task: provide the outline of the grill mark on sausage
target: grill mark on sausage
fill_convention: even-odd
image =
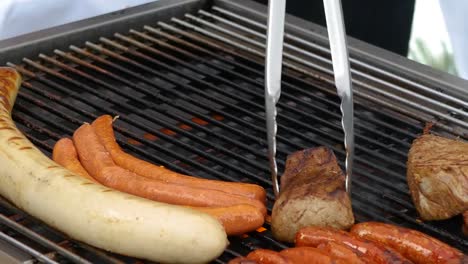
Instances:
[[[27,147],[22,147],[18,149],[20,150],[27,150],[32,149],[32,147],[26,146]]]
[[[23,137],[15,136],[14,137],[10,137],[8,140],[9,142],[12,141],[23,139],[25,139]]]

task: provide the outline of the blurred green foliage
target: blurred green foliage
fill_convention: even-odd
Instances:
[[[441,42],[442,48],[442,52],[436,55],[432,53],[425,43],[420,39],[415,39],[415,47],[410,50],[408,57],[413,60],[440,70],[447,72],[451,74],[457,75],[457,71],[455,63],[453,54],[448,50],[446,43]]]

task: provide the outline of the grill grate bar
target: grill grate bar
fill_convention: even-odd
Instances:
[[[49,264],[59,264],[59,263],[53,260],[44,254],[41,253],[37,251],[31,247],[12,237],[0,231],[0,239],[1,239],[11,244],[36,258],[41,262]]]
[[[234,63],[197,45],[185,41],[181,39],[168,34],[158,29],[148,26],[143,27],[150,32],[171,40],[191,49],[194,49],[201,52],[205,55],[209,55],[221,61],[227,65],[232,64],[236,67],[256,73],[256,78],[250,78],[230,69],[219,65],[199,56],[187,51],[150,36],[146,34],[132,29],[130,33],[164,47],[180,53],[190,58],[190,59],[199,61],[202,63],[219,70],[225,71],[239,79],[260,86],[263,90],[263,81],[259,80],[263,73],[254,69],[238,63]],[[334,112],[328,111],[324,111],[324,109],[304,100],[301,100],[291,95],[286,93],[283,97],[298,104],[303,105],[318,112],[337,118],[341,118],[341,116]],[[395,143],[408,147],[408,143],[387,135],[381,133],[381,136],[386,139],[391,140]],[[314,117],[322,124],[341,129],[341,127],[331,124],[318,116]],[[400,128],[381,122],[378,124],[399,132]],[[360,123],[355,125],[356,127],[363,130],[369,131],[371,129]],[[376,140],[356,134],[356,137],[360,137],[373,143]],[[281,107],[288,106],[283,102],[278,103]],[[334,102],[326,100],[335,106],[338,105]],[[310,113],[301,113],[309,117],[310,117]],[[283,83],[284,85],[289,87],[290,85],[284,82]],[[401,130],[405,134],[409,134],[407,131]],[[290,107],[291,110],[298,110]]]
[[[394,80],[416,88],[422,91],[444,99],[452,101],[465,107],[468,107],[468,103],[467,102],[453,96],[446,94],[428,86],[418,83],[414,81],[381,69],[363,61],[361,61],[353,57],[350,57],[350,62],[357,65],[376,73],[383,75]],[[251,25],[263,30],[267,29],[265,25],[261,23],[238,14],[232,12],[222,8],[218,6],[213,6],[212,9],[218,12],[231,18],[233,18]],[[285,39],[291,40],[324,53],[327,54],[328,61],[330,61],[330,49],[324,45],[324,46],[311,42],[305,40],[291,34],[285,32]],[[309,56],[313,55],[312,53],[299,49],[298,51]],[[356,71],[361,75],[365,77],[369,76],[366,72]],[[211,14],[203,10],[198,11],[203,14],[207,13],[211,15]],[[230,22],[229,20],[226,21]]]
[[[46,238],[39,235],[34,232],[0,213],[0,222],[10,227],[16,231],[40,243],[48,248],[52,249],[62,255],[65,256],[74,262],[77,263],[91,264],[92,263],[85,260],[85,259],[68,250],[67,250]],[[33,255],[37,258],[39,256]],[[43,254],[40,255],[43,256]],[[32,252],[27,252],[30,253]]]
[[[420,104],[403,98],[398,95],[373,87],[368,84],[358,80],[352,80],[356,84],[354,92],[356,96],[360,97],[364,96],[364,92],[356,88],[363,87],[381,96],[382,96],[404,104],[412,109],[418,109],[444,120],[448,120],[468,130],[468,123],[450,116],[451,113],[456,113],[467,118],[467,113],[457,108],[450,106],[441,104],[440,102],[422,96],[409,90],[399,90],[400,93],[415,97],[442,108],[446,109],[449,113],[442,113]],[[171,20],[180,25],[229,44],[253,54],[263,57],[263,53],[255,48],[249,47],[241,43],[207,30],[185,21],[175,18]],[[236,38],[253,45],[264,48],[264,44],[236,33],[230,30],[189,14],[186,14],[186,17],[229,36]],[[324,72],[334,74],[328,69],[317,65],[293,55],[285,52],[284,54],[285,58],[289,58],[309,67]],[[307,70],[285,61],[283,64],[293,69],[300,71],[305,74],[310,74]],[[418,114],[405,111],[403,112],[404,109],[400,108],[399,111],[405,114],[410,114],[416,118],[420,118]],[[382,104],[381,100],[374,98],[379,104]],[[329,79],[326,81],[333,83],[333,80]]]

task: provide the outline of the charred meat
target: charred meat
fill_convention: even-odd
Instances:
[[[296,232],[300,229],[307,226],[322,226],[344,229],[349,228],[354,222],[354,218],[350,199],[345,190],[345,177],[337,162],[336,158],[332,150],[325,147],[319,147],[296,152],[288,156],[285,172],[281,179],[281,188],[279,196],[274,205],[272,213],[272,231],[274,236],[279,240],[284,241],[293,242]]]

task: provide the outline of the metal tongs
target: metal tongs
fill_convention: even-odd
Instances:
[[[353,97],[352,87],[345,29],[342,9],[341,0],[323,0],[330,46],[336,88],[341,101],[342,123],[344,133],[344,144],[346,151],[346,159],[345,163],[346,171],[346,190],[349,196],[351,193],[351,184],[354,150]],[[268,13],[267,43],[265,61],[265,96],[266,118],[268,149],[268,153],[274,192],[277,197],[279,193],[278,173],[276,159],[276,135],[277,131],[276,116],[277,112],[276,105],[280,97],[281,91],[281,78],[283,45],[285,12],[285,0],[269,0]]]

